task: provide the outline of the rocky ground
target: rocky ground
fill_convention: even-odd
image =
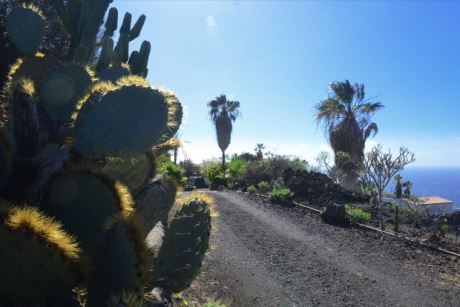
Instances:
[[[217,229],[212,239],[212,250],[207,256],[200,275],[190,288],[183,295],[187,298],[213,298],[225,301],[232,306],[460,306],[460,264],[456,258],[436,253],[375,233],[353,228],[342,228],[324,224],[318,216],[298,208],[286,208],[267,203],[259,199],[251,200],[237,192],[210,192],[216,201],[220,216],[216,219]],[[203,303],[198,300],[191,299],[190,303]]]

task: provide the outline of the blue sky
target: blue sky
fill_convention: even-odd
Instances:
[[[135,49],[145,39],[151,41],[152,47],[148,78],[152,84],[166,87],[176,92],[186,108],[187,118],[181,129],[186,154],[197,162],[220,155],[213,128],[207,116],[206,103],[222,93],[241,102],[242,117],[236,121],[229,153],[253,150],[256,143],[264,143],[269,150],[279,153],[297,155],[312,161],[318,152],[330,148],[321,129],[317,129],[314,119],[314,105],[327,96],[329,82],[346,79],[365,84],[367,97],[374,97],[385,105],[385,109],[374,115],[381,132],[367,144],[368,148],[377,143],[393,149],[403,145],[415,152],[417,160],[414,166],[460,166],[460,97],[460,2],[450,1],[398,1],[384,2],[362,1],[353,2],[285,1],[129,1],[115,0],[114,4],[121,12],[130,11],[136,19],[142,12],[148,17],[140,38],[131,44]]]

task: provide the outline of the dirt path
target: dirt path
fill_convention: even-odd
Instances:
[[[294,209],[287,209],[274,205],[257,203],[232,192],[210,192],[217,202],[220,215],[217,219],[218,229],[212,240],[213,251],[207,257],[200,276],[188,291],[225,300],[232,306],[460,306],[460,264],[451,258],[419,249],[393,239],[356,229],[344,229],[322,223],[317,216]]]

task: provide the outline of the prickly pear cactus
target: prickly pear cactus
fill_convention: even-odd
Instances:
[[[164,97],[159,91],[149,88],[138,86],[121,86],[103,95],[98,103],[93,106],[82,120],[78,116],[76,123],[78,127],[75,144],[78,151],[88,157],[100,157],[106,155],[124,157],[142,154],[151,148],[162,136],[168,124],[168,108]]]
[[[128,187],[130,192],[134,195],[154,177],[156,170],[155,158],[153,155],[152,151],[151,151],[143,155],[126,159],[116,158],[108,158],[107,162],[103,168],[103,171],[111,177],[119,181]]]
[[[90,76],[84,67],[80,65],[70,65],[59,69],[50,74],[47,79],[42,85],[40,91],[40,100],[46,112],[53,120],[68,121],[75,110],[78,102],[88,91],[92,84],[92,81]]]
[[[210,222],[211,218],[210,199],[206,197],[193,195],[183,199],[178,202],[178,208],[170,222],[168,231],[155,262],[153,277],[155,283],[173,292],[179,292],[189,287],[194,278],[198,275],[204,256],[208,248],[211,226]]]
[[[147,281],[149,266],[149,255],[144,240],[144,236],[140,228],[135,219],[120,216],[113,219],[108,226],[108,230],[104,233],[104,239],[99,247],[97,255],[95,259],[95,268],[89,288],[88,307],[97,306],[102,306],[114,296],[120,296],[125,292],[135,293],[139,299],[144,297],[144,286]]]
[[[22,7],[18,7],[12,10],[6,19],[6,28],[11,39],[18,49],[23,53],[27,55],[34,55],[39,49],[45,34],[45,22],[41,12],[36,8],[32,6],[26,6]]]
[[[8,299],[12,304],[29,304],[42,299],[60,298],[67,295],[80,281],[82,275],[79,263],[81,252],[73,237],[69,236],[56,221],[38,212],[34,207],[12,207],[1,203],[0,214],[0,243],[2,247],[1,253],[0,270],[3,274],[0,278],[0,296]]]
[[[78,169],[63,172],[55,175],[49,179],[44,191],[42,200],[40,202],[40,208],[50,216],[54,216],[64,223],[66,229],[71,233],[76,235],[83,248],[90,251],[98,244],[104,233],[105,222],[111,217],[120,213],[125,216],[130,215],[133,210],[132,207],[133,201],[127,189],[120,183],[115,181],[102,173],[96,172],[86,169]],[[91,217],[91,224],[87,220],[87,216]]]
[[[13,9],[6,18],[6,33],[0,33],[1,37],[17,48],[16,53],[22,55],[3,78],[6,82],[0,96],[0,248],[0,302],[14,306],[64,306],[61,299],[77,301],[74,293],[79,293],[79,300],[90,307],[117,306],[142,306],[153,287],[164,287],[157,292],[169,297],[169,292],[184,289],[198,272],[209,241],[210,219],[209,210],[203,199],[180,202],[180,210],[173,210],[178,187],[167,179],[156,175],[156,155],[181,145],[176,136],[182,120],[182,106],[174,93],[151,86],[145,79],[151,46],[144,40],[139,50],[129,51],[130,43],[139,36],[146,19],[142,14],[131,27],[132,15],[126,13],[115,44],[113,37],[118,25],[118,12],[115,7],[109,10],[102,39],[98,34],[112,0],[84,0],[74,1],[52,0],[46,2],[54,6],[70,42],[59,59],[46,54],[46,44],[42,44],[44,33],[44,15],[32,6]],[[175,216],[165,234],[162,222],[168,220],[168,215]],[[155,254],[146,245],[146,241],[156,243]],[[151,231],[156,224],[161,231]]]

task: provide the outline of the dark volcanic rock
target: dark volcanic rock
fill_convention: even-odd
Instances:
[[[287,169],[284,173],[284,184],[293,191],[296,196],[322,206],[330,202],[339,203],[364,203],[368,202],[368,198],[354,192],[348,190],[333,182],[327,175],[317,172],[299,171],[295,171],[291,169]]]
[[[349,226],[350,224],[350,220],[346,213],[345,207],[343,204],[329,203],[321,214],[321,217],[324,222],[334,225],[343,226]]]

